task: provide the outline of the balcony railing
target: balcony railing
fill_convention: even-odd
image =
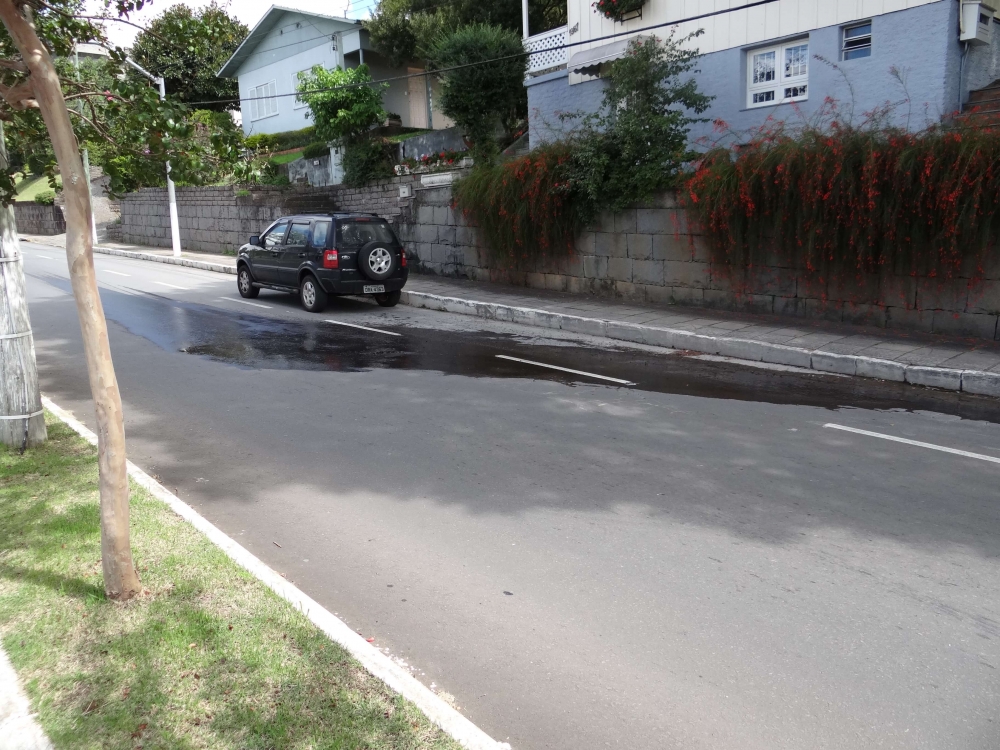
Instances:
[[[568,49],[558,49],[529,55],[528,75],[537,75],[543,72],[558,69],[564,67],[568,60]],[[537,50],[545,50],[565,44],[568,39],[567,26],[564,25],[539,34],[528,37],[524,42],[526,49],[530,52]]]

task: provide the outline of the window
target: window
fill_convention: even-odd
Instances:
[[[280,245],[284,237],[287,226],[287,222],[281,222],[267,231],[263,238],[263,247],[269,251]]]
[[[311,68],[307,68],[292,74],[292,91],[297,91],[300,81],[311,73]],[[301,109],[308,106],[308,104],[297,97],[295,97],[293,107],[293,109]]]
[[[806,99],[808,87],[809,47],[807,41],[799,40],[780,46],[748,51],[748,107],[756,107]]]
[[[331,222],[327,221],[318,221],[313,225],[312,240],[312,246],[316,248],[325,248],[330,232]]]
[[[849,60],[870,57],[871,53],[871,21],[860,25],[848,27],[843,30],[842,59]]]
[[[378,219],[354,219],[356,220],[339,221],[337,227],[337,247],[359,247],[374,241],[389,244],[395,244],[397,240],[392,230],[384,220]]]
[[[278,113],[276,93],[276,81],[271,82],[255,87],[249,89],[250,120],[256,120],[275,115]]]
[[[305,246],[309,240],[310,230],[310,226],[308,222],[301,223],[295,222],[289,227],[286,243],[288,245]]]

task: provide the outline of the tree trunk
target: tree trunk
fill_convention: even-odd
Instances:
[[[28,68],[35,97],[49,134],[62,177],[67,229],[66,248],[70,277],[82,330],[82,337],[97,420],[101,529],[102,563],[106,594],[113,599],[128,599],[140,591],[140,582],[132,560],[129,535],[129,497],[122,404],[111,357],[106,321],[98,290],[93,258],[90,198],[77,141],[62,92],[58,75],[32,24],[23,15],[13,0],[0,0],[0,17]]]
[[[47,436],[40,398],[34,348],[25,293],[25,283],[18,237],[16,231],[13,207],[0,205],[0,442],[21,449],[44,442]],[[7,162],[0,144],[0,163]]]

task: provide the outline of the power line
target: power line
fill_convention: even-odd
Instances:
[[[437,75],[476,66],[508,61],[513,59],[567,49],[586,44],[618,38],[626,34],[630,35],[705,19],[712,17],[771,4],[780,0],[756,0],[739,7],[712,11],[684,18],[651,25],[637,29],[575,42],[569,42],[541,49],[521,52],[510,55],[418,73],[390,77],[377,80],[291,93],[265,97],[250,97],[238,99],[228,99],[188,102],[189,105],[227,104],[306,95],[339,91],[426,76],[433,74]]]

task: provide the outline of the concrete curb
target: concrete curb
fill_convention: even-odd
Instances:
[[[0,647],[0,750],[52,750],[53,745],[37,722],[29,701],[20,686],[17,675],[5,651]]]
[[[400,302],[409,306],[468,315],[499,321],[584,334],[611,339],[769,363],[793,366],[825,372],[885,380],[996,397],[1000,397],[1000,373],[920,366],[856,355],[844,355],[732,337],[712,336],[681,330],[575,316],[541,310],[412,291],[403,289]],[[235,266],[95,246],[95,252],[231,274],[235,274]]]
[[[104,254],[181,266],[210,271],[235,275],[236,271],[235,263],[231,266],[227,264],[200,261],[187,258],[176,258],[172,256],[167,256],[98,246],[94,246],[94,252]]]
[[[801,367],[823,372],[880,379],[989,396],[1000,397],[1000,373],[920,366],[856,355],[844,355],[732,337],[713,336],[681,330],[575,316],[535,309],[444,296],[403,289],[400,302],[415,307],[476,316],[486,319],[592,335],[611,339],[769,363]]]
[[[193,526],[227,554],[232,560],[248,571],[280,597],[293,605],[332,640],[341,645],[371,673],[393,690],[417,706],[431,721],[468,750],[510,750],[510,745],[493,739],[394,661],[321,605],[285,579],[129,460],[128,465],[129,476]],[[70,413],[43,395],[43,405],[87,441],[96,446],[98,437]],[[0,750],[5,747],[0,740]]]

